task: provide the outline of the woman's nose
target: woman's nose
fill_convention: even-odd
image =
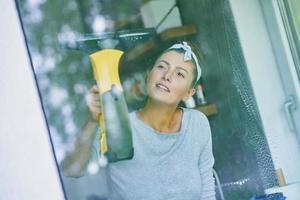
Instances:
[[[172,77],[172,71],[170,70],[169,70],[165,71],[165,73],[163,75],[163,79],[170,82]]]

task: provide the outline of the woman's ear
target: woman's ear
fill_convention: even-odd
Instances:
[[[192,88],[190,88],[187,94],[183,99],[183,101],[186,101],[187,99],[195,94],[196,90],[193,86]]]

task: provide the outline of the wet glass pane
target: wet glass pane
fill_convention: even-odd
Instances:
[[[120,62],[120,77],[129,111],[139,109],[144,105],[146,97],[145,80],[147,72],[160,52],[178,40],[192,40],[201,51],[203,75],[200,82],[204,93],[204,98],[195,94],[194,99],[197,107],[207,115],[212,129],[213,145],[215,160],[215,168],[220,180],[220,185],[227,200],[249,199],[254,196],[263,194],[264,189],[277,185],[274,168],[248,75],[228,0],[218,0],[192,0],[188,1],[178,0],[174,7],[174,1],[156,1],[162,10],[154,10],[158,17],[157,18],[146,15],[145,4],[151,2],[142,0],[126,1],[107,0],[67,1],[53,0],[49,1],[39,0],[18,0],[19,6],[38,84],[58,164],[59,167],[69,152],[75,151],[75,141],[79,131],[85,124],[90,115],[86,102],[85,96],[95,82],[89,55],[97,50],[107,48],[115,48],[125,52]],[[98,168],[92,165],[88,165],[88,170],[79,178],[70,178],[62,175],[65,191],[68,199],[105,199],[108,192],[106,168]],[[217,199],[221,199],[221,193],[217,190]]]

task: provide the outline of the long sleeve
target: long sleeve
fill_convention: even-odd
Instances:
[[[214,200],[216,199],[215,194],[215,185],[214,181],[213,172],[214,159],[212,151],[212,141],[211,137],[210,128],[209,129],[209,136],[207,141],[200,155],[199,164],[201,178],[202,184],[202,191],[201,200]]]

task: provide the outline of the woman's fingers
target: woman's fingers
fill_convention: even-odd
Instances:
[[[92,87],[85,97],[85,99],[91,114],[95,120],[98,120],[98,117],[101,111],[101,104],[99,96],[99,90],[97,86],[98,85],[93,85]]]
[[[99,89],[97,85],[93,85],[91,89],[89,90],[93,93],[98,94],[99,93]]]
[[[92,105],[94,102],[98,102],[100,103],[99,93],[95,90],[93,90],[91,89],[85,96],[86,101],[88,105]]]
[[[100,101],[92,101],[91,104],[92,107],[96,107],[100,108],[101,106],[101,105]]]

